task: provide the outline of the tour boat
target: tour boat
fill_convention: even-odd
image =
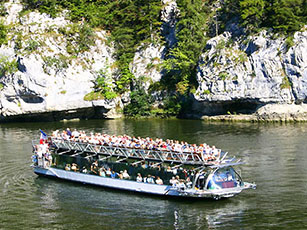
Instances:
[[[247,189],[256,188],[255,183],[243,182],[241,175],[233,168],[243,163],[238,160],[227,157],[227,153],[223,152],[218,160],[212,161],[205,161],[197,154],[190,152],[181,152],[134,148],[127,148],[121,147],[100,145],[56,138],[48,138],[48,141],[32,141],[34,155],[32,155],[34,172],[39,175],[57,178],[70,181],[122,190],[151,194],[177,197],[208,198],[219,199],[232,197]],[[125,178],[122,174],[126,174]]]

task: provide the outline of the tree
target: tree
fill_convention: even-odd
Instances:
[[[240,12],[241,18],[243,21],[242,25],[246,26],[249,30],[253,30],[257,29],[262,22],[263,17],[265,10],[265,1],[263,0],[241,0],[239,4],[240,6]]]

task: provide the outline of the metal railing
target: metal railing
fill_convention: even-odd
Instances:
[[[80,152],[81,153],[88,152],[99,155],[103,155],[107,157],[117,157],[121,160],[130,158],[131,159],[137,159],[141,161],[147,160],[151,161],[164,162],[170,162],[182,164],[197,165],[212,165],[212,162],[203,160],[198,154],[189,152],[180,152],[157,150],[152,150],[131,148],[117,147],[112,146],[98,145],[87,143],[77,142],[73,141],[56,139],[52,139],[52,143],[57,149],[61,149],[69,151],[76,151],[76,153]]]

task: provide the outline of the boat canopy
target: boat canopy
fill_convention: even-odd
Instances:
[[[211,161],[207,161],[202,159],[200,154],[189,152],[161,151],[163,150],[149,150],[145,149],[129,148],[109,146],[78,142],[67,140],[52,139],[51,141],[52,145],[57,151],[59,155],[74,151],[74,155],[80,155],[87,152],[88,156],[87,157],[99,155],[104,157],[99,160],[104,160],[112,157],[116,157],[118,162],[123,161],[127,159],[133,159],[139,162],[145,161],[149,161],[185,165],[199,166],[201,168],[205,166],[218,167],[224,164],[235,164],[238,162],[234,162],[235,158],[230,159],[226,157],[228,153],[222,152],[219,160]]]

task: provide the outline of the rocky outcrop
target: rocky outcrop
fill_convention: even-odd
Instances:
[[[51,119],[71,118],[80,116],[82,114],[92,116],[108,117],[108,113],[114,115],[114,111],[117,103],[120,103],[120,99],[111,100],[85,101],[84,97],[87,93],[91,92],[96,75],[96,71],[103,69],[108,72],[113,71],[107,66],[111,66],[114,61],[112,57],[113,48],[105,44],[107,37],[105,31],[96,31],[94,35],[95,37],[95,43],[88,51],[80,53],[74,56],[67,52],[67,38],[58,31],[69,28],[71,22],[65,20],[64,16],[55,18],[51,18],[47,15],[36,12],[32,12],[22,17],[18,16],[23,7],[16,1],[11,1],[6,4],[8,11],[5,22],[13,26],[9,36],[13,37],[6,46],[1,47],[0,52],[2,59],[12,63],[17,63],[18,70],[1,78],[1,82],[2,88],[0,92],[0,120],[4,120],[25,117],[40,118],[40,114],[44,114]],[[22,48],[18,49],[16,47],[18,42]],[[7,63],[0,63],[4,65]]]
[[[140,47],[135,54],[134,59],[131,65],[130,69],[136,78],[145,77],[144,82],[144,86],[147,90],[151,83],[159,82],[163,75],[163,72],[161,72],[161,65],[165,55],[166,51],[170,48],[177,42],[175,32],[176,25],[177,19],[176,19],[179,14],[179,10],[177,6],[176,1],[172,0],[163,0],[162,2],[163,6],[161,12],[161,18],[162,24],[161,33],[165,39],[167,45],[163,46],[161,45],[160,36],[156,36],[152,35],[152,44],[144,47]]]
[[[277,105],[280,109],[284,104],[288,109],[287,105],[307,103],[307,52],[307,31],[296,33],[293,40],[294,45],[289,49],[284,38],[271,39],[269,32],[263,32],[256,36],[252,36],[242,39],[232,36],[231,32],[226,32],[208,41],[206,50],[202,56],[197,74],[199,86],[195,94],[194,112],[200,115],[208,115],[233,113],[256,113],[261,114],[261,108],[267,105]],[[271,107],[265,107],[267,115]],[[263,114],[259,117],[265,117]]]

